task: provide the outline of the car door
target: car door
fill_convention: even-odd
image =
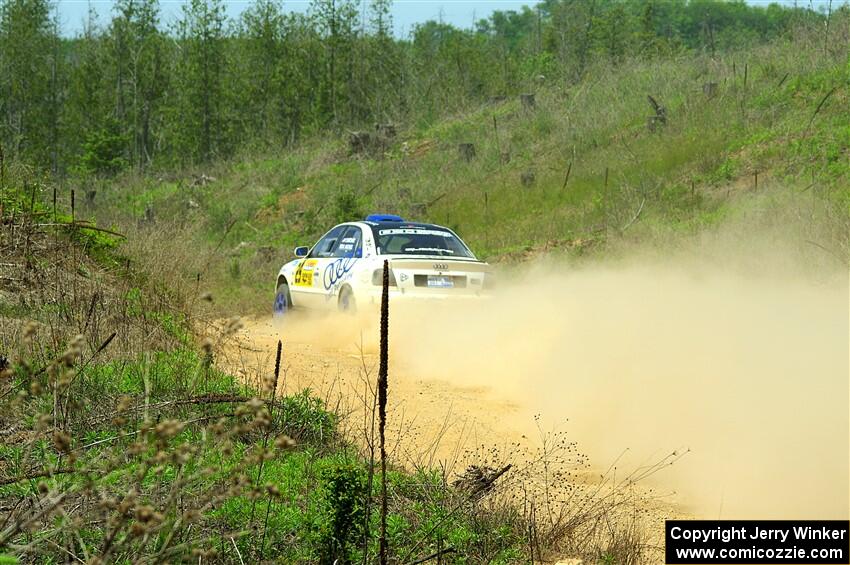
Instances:
[[[294,304],[311,308],[321,307],[325,301],[324,297],[325,291],[323,287],[322,273],[332,259],[334,250],[347,226],[341,225],[334,228],[324,235],[313,247],[306,258],[301,261],[296,268],[290,290]]]
[[[362,230],[358,226],[348,225],[340,237],[332,253],[332,260],[322,270],[322,285],[330,305],[335,306],[339,290],[343,284],[350,281],[354,274],[354,270],[363,255],[362,240]]]

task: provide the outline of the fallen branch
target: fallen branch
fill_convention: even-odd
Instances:
[[[406,554],[402,561],[409,559],[433,533],[438,528],[463,507],[463,505],[471,501],[479,495],[485,496],[488,494],[496,480],[512,468],[510,463],[486,479],[486,484],[480,488],[474,489],[459,501],[454,507],[432,526]]]
[[[839,88],[836,86],[831,89],[822,99],[816,108],[810,119],[805,131],[807,132],[811,126],[815,118],[832,94]]]
[[[231,535],[230,539],[236,552],[239,559],[241,565],[245,565],[240,551],[233,537]]]
[[[44,470],[17,477],[8,478],[0,480],[0,486],[4,486],[16,483],[18,482],[31,480],[39,478],[50,477],[60,474],[67,474],[81,472],[81,470],[66,468],[67,469]]]
[[[571,160],[570,162],[567,169],[562,187],[562,192],[566,189],[570,176],[573,162]]]
[[[839,261],[842,265],[846,265],[848,261],[846,257],[844,257],[839,253],[824,246],[814,241],[810,240],[806,240],[806,243],[810,244],[826,252],[831,256]]]
[[[407,565],[418,565],[446,554],[453,553],[457,552],[454,547],[448,547],[441,550],[411,562]]]
[[[53,496],[52,501],[49,495],[38,502],[39,512],[32,516],[27,520],[22,521],[17,520],[7,528],[0,534],[0,546],[5,546],[8,540],[20,531],[25,530],[34,522],[40,519],[51,512],[62,503],[62,501],[71,493],[67,491]]]
[[[109,229],[98,227],[82,221],[66,222],[44,223],[32,224],[37,227],[70,227],[89,230],[111,234],[126,239],[126,235],[120,233]]]
[[[147,405],[141,404],[127,408],[123,413],[130,413],[139,411],[145,409],[159,409],[171,406],[178,406],[208,404],[229,403],[243,403],[253,399],[251,397],[232,395],[223,395],[209,394],[201,396],[192,397],[185,399],[173,400]],[[90,424],[105,419],[101,416],[91,418],[85,423]],[[272,404],[269,400],[258,399],[267,404]],[[115,414],[110,413],[110,417]],[[278,402],[273,405],[281,404]]]
[[[621,232],[623,232],[631,226],[638,218],[641,213],[645,203],[645,197],[641,202],[639,207],[637,211],[631,220],[622,228],[621,227]]]
[[[229,403],[242,403],[254,399],[251,397],[224,395],[209,395],[180,400],[167,401],[146,406],[142,404],[130,407],[121,413],[125,414],[140,411],[146,408],[151,409],[160,409],[172,406],[197,405],[204,404]],[[95,425],[100,422],[104,421],[115,416],[115,412],[111,412],[106,416],[98,416],[87,419],[84,423],[87,425]],[[21,425],[17,425],[0,431],[0,437],[11,435],[23,429]],[[280,408],[283,404],[279,401],[274,403],[268,400],[258,399],[268,405]],[[122,436],[116,436],[105,440],[100,440],[94,444],[115,440]],[[207,418],[232,416],[235,414],[218,414]],[[94,445],[90,444],[76,449],[83,449]],[[193,423],[200,420],[193,420],[185,423]],[[44,373],[43,369],[36,374]],[[43,431],[41,435],[48,433]],[[139,432],[133,432],[131,435]]]
[[[140,429],[134,431],[95,441],[85,445],[73,449],[72,451],[77,451],[84,450],[106,443],[140,434],[144,431]],[[234,416],[234,414],[222,414],[220,415],[213,415],[201,417],[186,421],[180,422],[183,426],[222,417],[229,416]]]
[[[430,207],[432,206],[446,196],[448,194],[444,192],[436,197],[430,201],[426,203],[426,207]]]

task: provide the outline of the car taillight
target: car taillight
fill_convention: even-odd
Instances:
[[[378,286],[383,286],[383,268],[373,270],[372,281],[373,285]],[[389,273],[389,286],[397,286],[393,271],[390,268]]]
[[[482,288],[488,290],[492,289],[494,286],[494,276],[490,273],[485,273],[483,277],[483,283]]]

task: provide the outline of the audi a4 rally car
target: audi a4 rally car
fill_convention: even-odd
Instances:
[[[328,231],[312,248],[296,247],[295,259],[282,266],[277,277],[274,313],[281,315],[293,308],[354,310],[360,306],[380,303],[384,259],[389,261],[389,279],[391,299],[474,297],[483,294],[489,285],[489,265],[477,259],[468,247],[452,230],[437,225],[409,222],[395,215],[370,215],[365,220],[340,224]]]

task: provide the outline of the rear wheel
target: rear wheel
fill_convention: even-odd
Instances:
[[[273,312],[275,316],[284,316],[292,307],[290,294],[288,284],[284,281],[279,284],[277,288],[273,308]]]
[[[356,304],[353,292],[349,286],[344,286],[340,291],[338,307],[341,312],[348,313],[352,313],[356,312]]]

